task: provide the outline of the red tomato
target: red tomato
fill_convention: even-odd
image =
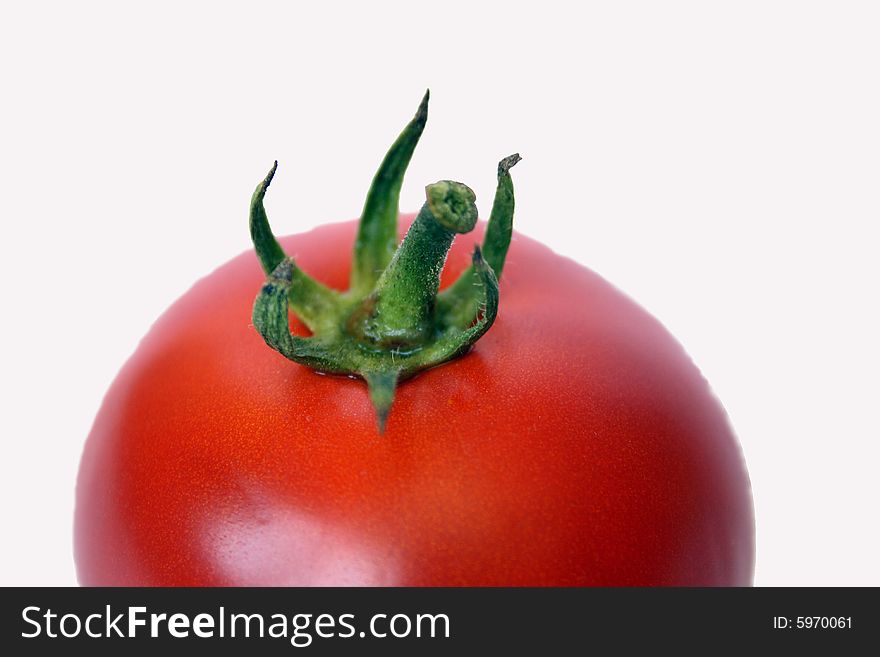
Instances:
[[[596,274],[519,234],[514,239],[500,285],[501,305],[496,323],[469,354],[401,383],[384,435],[377,433],[375,412],[362,381],[320,374],[287,361],[266,346],[251,323],[251,307],[264,277],[254,253],[243,254],[199,282],[155,324],[110,389],[87,442],[77,488],[75,541],[78,576],[83,585],[745,585],[752,582],[754,543],[750,487],[739,448],[723,410],[689,357],[660,323]],[[355,224],[344,222],[280,241],[313,277],[339,290],[347,287]],[[448,283],[470,262],[469,253],[484,228],[457,239],[443,278]]]

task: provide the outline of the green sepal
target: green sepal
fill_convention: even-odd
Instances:
[[[311,330],[316,331],[334,312],[334,308],[341,303],[339,293],[314,280],[297,267],[291,259],[290,264],[292,268],[289,290],[290,307]],[[249,222],[251,237],[260,263],[265,273],[271,275],[287,257],[285,253],[272,232],[264,206],[265,194],[277,170],[279,162],[275,161],[269,173],[257,187],[251,199]]]
[[[288,310],[290,290],[293,277],[297,268],[291,259],[285,257],[273,271],[263,285],[254,305],[252,316],[253,324],[268,345],[289,359],[316,370],[326,372],[345,373],[337,368],[334,350],[319,339],[313,337],[307,338],[293,335],[290,331]]]
[[[363,375],[367,383],[370,398],[377,414],[378,429],[380,434],[384,433],[388,417],[395,395],[400,373],[399,369],[370,371]]]
[[[251,198],[249,217],[249,225],[251,238],[257,255],[264,273],[271,274],[281,261],[287,256],[272,232],[268,220],[263,201],[267,190],[277,170],[278,164],[277,159],[266,177],[258,184]]]
[[[490,216],[482,245],[483,257],[498,278],[500,278],[512,236],[512,227],[515,204],[514,190],[510,170],[521,158],[519,154],[513,154],[501,160],[498,165],[496,191]],[[446,325],[462,327],[471,322],[475,309],[479,302],[479,294],[475,286],[480,284],[475,279],[475,271],[473,265],[464,270],[452,285],[439,294],[437,298],[437,314]]]
[[[355,293],[364,292],[371,288],[391,260],[397,247],[397,231],[400,193],[404,175],[427,121],[430,91],[427,90],[414,117],[396,140],[383,160],[371,184],[364,207],[355,243],[351,275],[350,290]]]

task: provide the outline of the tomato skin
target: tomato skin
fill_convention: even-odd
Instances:
[[[251,307],[264,277],[254,253],[244,253],[199,282],[158,320],[111,386],[88,439],[78,478],[74,552],[81,585],[612,585],[751,585],[754,559],[754,526],[750,486],[741,453],[724,411],[685,352],[660,323],[596,274],[523,236],[515,235],[501,282],[501,304],[497,322],[469,354],[400,385],[384,436],[377,435],[375,414],[362,381],[318,374],[288,361],[266,346],[251,324]],[[346,288],[356,222],[328,225],[280,242],[304,270],[333,287]],[[454,244],[442,279],[447,284],[464,268],[484,226]]]

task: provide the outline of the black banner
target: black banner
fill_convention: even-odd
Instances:
[[[163,655],[192,655],[194,650],[255,650],[255,654],[351,654],[380,651],[384,654],[447,655],[462,649],[510,650],[517,654],[568,654],[611,646],[618,651],[649,647],[711,653],[740,646],[752,652],[755,648],[841,651],[877,644],[878,596],[875,588],[632,589],[153,589],[0,588],[2,633],[0,641],[4,654],[51,654],[73,648],[94,655],[117,655],[130,648],[160,649]]]

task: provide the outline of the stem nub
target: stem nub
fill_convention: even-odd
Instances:
[[[427,92],[416,114],[389,151],[376,174],[367,199],[356,242],[350,289],[341,294],[308,277],[284,252],[271,231],[262,200],[276,172],[277,162],[254,192],[250,212],[251,235],[258,257],[268,278],[254,303],[253,323],[268,345],[289,359],[323,372],[356,375],[366,380],[381,434],[385,429],[397,384],[423,370],[462,356],[489,329],[498,313],[498,282],[495,273],[501,271],[510,241],[513,211],[513,187],[508,170],[520,159],[516,154],[500,161],[498,171],[498,187],[482,250],[476,246],[471,265],[449,289],[438,295],[440,273],[455,236],[472,230],[478,220],[474,192],[464,184],[445,180],[426,187],[426,201],[400,245],[395,250],[399,194],[404,172],[426,123],[428,96]],[[308,338],[291,335],[287,310],[291,308],[314,333]]]
[[[372,348],[410,352],[423,346],[426,341],[432,338],[434,309],[442,267],[456,234],[468,232],[475,226],[477,218],[474,192],[465,185],[451,181],[441,181],[426,187],[426,201],[389,264],[379,278],[372,293],[364,300],[363,311],[356,312],[349,328],[355,336]]]

